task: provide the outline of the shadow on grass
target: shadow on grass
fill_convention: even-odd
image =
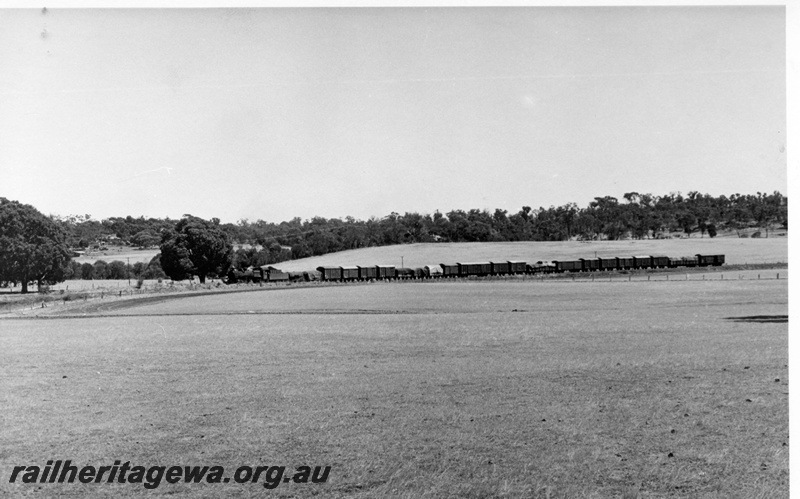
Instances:
[[[730,320],[734,322],[763,323],[788,323],[789,318],[788,315],[757,315],[755,316],[727,317],[726,320]]]

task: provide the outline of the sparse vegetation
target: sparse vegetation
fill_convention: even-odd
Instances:
[[[730,317],[787,315],[787,280],[592,283],[476,282],[348,285],[219,295],[153,302],[131,308],[104,309],[105,317],[4,321],[0,389],[8,395],[1,435],[8,464],[65,456],[82,463],[99,464],[119,456],[137,463],[209,463],[233,466],[318,463],[332,466],[329,483],[321,486],[283,485],[272,492],[279,497],[623,497],[788,497],[787,323],[737,322]],[[127,484],[42,484],[41,494],[137,496],[144,490]],[[155,492],[189,497],[262,493],[260,485],[163,485]],[[0,483],[0,490],[12,496],[30,492],[31,485]]]

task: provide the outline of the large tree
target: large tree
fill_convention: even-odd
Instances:
[[[202,284],[209,274],[221,274],[226,272],[231,260],[232,246],[228,240],[227,234],[222,230],[217,219],[208,221],[187,214],[175,225],[174,229],[167,230],[162,233],[161,252],[160,263],[165,273],[173,280],[182,280],[197,274]]]
[[[35,281],[40,287],[43,282],[52,283],[64,281],[64,267],[69,263],[71,254],[67,244],[67,234],[59,224],[41,213],[32,206],[9,200],[5,198],[0,198],[0,280],[22,282],[22,293],[28,293],[28,282]]]

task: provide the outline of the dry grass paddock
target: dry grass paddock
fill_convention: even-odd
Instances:
[[[500,260],[519,260],[531,262],[559,259],[587,258],[596,256],[603,257],[644,255],[665,255],[674,257],[697,254],[725,254],[727,264],[752,264],[788,262],[788,241],[786,237],[753,239],[693,237],[687,239],[602,241],[462,243],[426,243],[358,249],[274,264],[285,271],[297,271],[312,270],[319,266],[369,265],[382,264],[411,267],[421,267],[432,264]]]
[[[787,280],[593,282],[507,281],[347,285],[281,289],[151,301],[135,306],[100,307],[86,316],[2,320],[0,331],[0,391],[3,395],[3,423],[0,428],[0,494],[54,497],[176,495],[192,497],[263,496],[266,490],[258,484],[163,484],[152,492],[134,484],[8,484],[13,465],[42,464],[48,459],[70,459],[79,464],[107,465],[118,459],[144,465],[326,465],[333,466],[327,484],[282,484],[269,494],[280,497],[715,497],[768,498],[788,496],[789,459],[787,315]]]

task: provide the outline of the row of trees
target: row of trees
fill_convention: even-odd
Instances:
[[[174,227],[177,220],[167,218],[161,219],[153,218],[113,217],[99,221],[93,219],[89,213],[84,215],[52,216],[52,218],[61,224],[68,233],[67,242],[71,248],[88,248],[99,245],[112,239],[138,247],[153,247],[159,245],[162,231]]]
[[[300,258],[355,248],[420,242],[531,241],[548,241],[667,237],[677,231],[689,237],[695,234],[713,237],[721,230],[741,231],[751,225],[766,229],[777,224],[788,228],[787,198],[777,192],[770,194],[719,196],[691,192],[685,197],[678,193],[659,196],[631,192],[625,194],[622,201],[610,196],[596,198],[583,209],[572,202],[562,206],[536,209],[526,206],[516,213],[509,214],[508,210],[454,210],[445,214],[393,213],[380,219],[358,220],[348,217],[344,219],[316,217],[302,222],[299,218],[279,224],[242,220],[237,224],[225,224],[220,227],[235,241],[271,247],[275,245],[291,249],[291,258]]]
[[[722,229],[738,231],[754,225],[766,229],[777,224],[788,229],[787,198],[778,192],[770,194],[719,196],[691,192],[685,197],[678,193],[659,196],[632,192],[624,194],[622,202],[612,196],[598,197],[582,209],[574,203],[535,210],[528,206],[513,214],[497,208],[493,213],[483,210],[454,210],[445,214],[393,213],[380,219],[359,220],[315,217],[306,221],[296,218],[279,224],[241,220],[236,224],[221,224],[219,219],[205,220],[187,214],[180,220],[122,217],[96,221],[89,216],[46,217],[31,206],[0,198],[0,282],[20,282],[25,293],[29,282],[58,282],[67,278],[125,278],[133,272],[136,277],[148,271],[157,278],[156,266],[129,268],[121,262],[98,262],[90,267],[70,263],[71,248],[86,247],[110,239],[145,247],[159,245],[161,270],[171,278],[179,281],[196,274],[203,283],[207,276],[225,273],[230,266],[241,267],[267,264],[355,248],[420,242],[523,241],[550,241],[662,237],[673,232],[714,236]],[[233,250],[233,243],[249,246]]]
[[[500,208],[491,212],[479,209],[455,210],[445,213],[421,214],[414,212],[404,214],[392,213],[382,218],[375,217],[365,220],[315,217],[304,221],[298,218],[278,223],[242,220],[235,224],[212,219],[210,223],[223,231],[232,242],[259,246],[268,250],[258,257],[266,263],[285,260],[289,250],[292,259],[357,248],[417,242],[518,241],[544,241],[637,238],[658,238],[678,231],[690,237],[696,234],[714,236],[721,230],[740,231],[753,225],[769,230],[774,225],[788,226],[787,198],[778,192],[716,197],[694,191],[685,196],[675,193],[659,196],[634,192],[625,193],[622,200],[610,196],[598,197],[583,208],[574,203],[535,209],[525,206],[514,214]],[[116,217],[97,222],[88,215],[72,216],[56,218],[66,231],[68,244],[73,248],[84,248],[110,238],[139,247],[159,246],[164,231],[174,228],[178,220],[148,218]]]
[[[21,293],[27,293],[29,282],[36,282],[39,289],[45,284],[60,282],[66,279],[124,279],[130,276],[145,278],[155,278],[167,275],[175,280],[181,280],[197,274],[202,284],[207,276],[226,272],[232,261],[233,251],[226,234],[220,230],[218,220],[210,222],[187,215],[171,227],[162,228],[159,238],[161,253],[146,265],[139,262],[132,266],[120,261],[106,262],[100,259],[92,264],[72,261],[73,254],[69,244],[69,232],[63,220],[45,216],[32,206],[0,197],[0,283],[21,283]]]
[[[167,277],[160,265],[160,255],[156,255],[149,263],[137,262],[132,265],[126,263],[118,260],[107,262],[103,260],[98,260],[93,263],[80,263],[73,260],[66,267],[63,274],[65,280],[69,279],[88,280],[117,279],[127,279],[131,278],[140,279],[155,279]]]

